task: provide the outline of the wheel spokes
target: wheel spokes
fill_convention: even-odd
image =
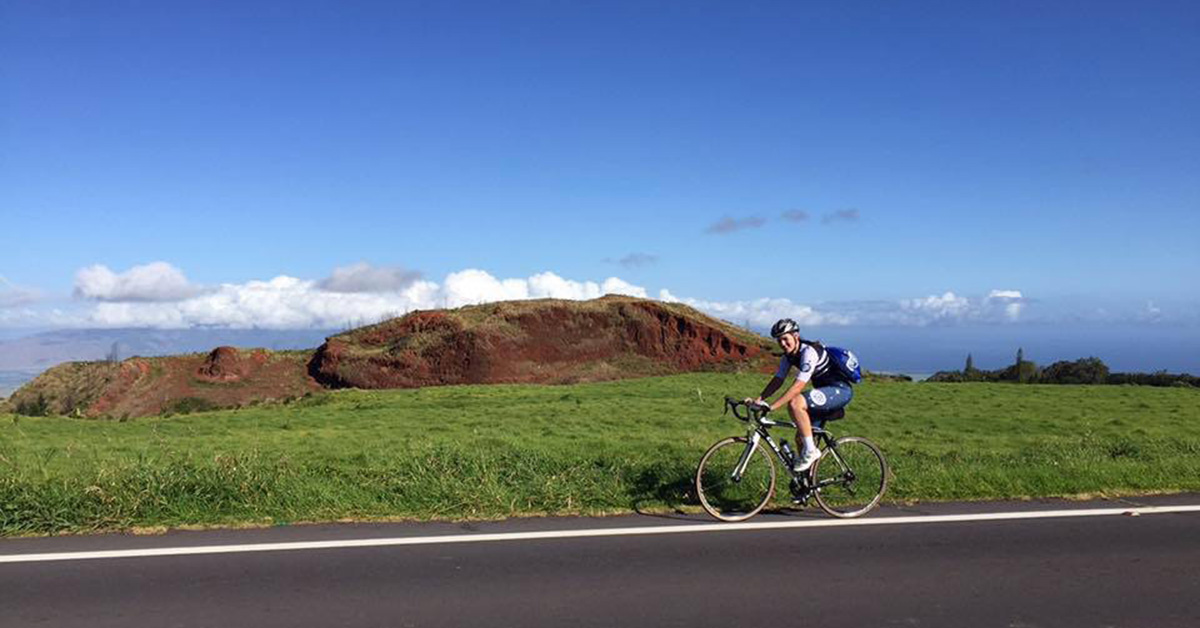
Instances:
[[[702,460],[696,479],[697,492],[706,511],[718,518],[726,520],[737,520],[747,518],[760,510],[770,498],[774,487],[774,467],[761,447],[756,447],[746,456],[747,442],[743,439],[730,439],[713,447]],[[744,467],[740,476],[736,473],[739,467]]]
[[[830,514],[840,517],[855,517],[869,511],[877,504],[886,488],[886,464],[880,452],[864,439],[849,437],[837,442],[818,462],[815,471],[818,489],[818,503]]]

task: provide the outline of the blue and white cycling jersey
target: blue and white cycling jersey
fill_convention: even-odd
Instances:
[[[802,384],[806,383],[812,380],[815,387],[823,386],[835,382],[842,383],[844,378],[840,376],[840,370],[832,363],[828,352],[813,345],[802,343],[801,348],[795,356],[785,353],[782,357],[775,376],[785,380],[791,368],[795,367],[798,371],[796,382]]]
[[[778,379],[785,379],[793,366],[797,368],[798,372],[795,384],[804,385],[811,380],[814,387],[802,394],[809,409],[819,412],[827,412],[845,407],[853,397],[852,386],[846,381],[837,365],[831,360],[829,352],[805,343],[795,356],[784,353],[776,373]]]

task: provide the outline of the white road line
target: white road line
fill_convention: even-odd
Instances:
[[[647,535],[834,527],[872,526],[990,521],[1200,512],[1200,505],[1182,505],[1176,506],[1059,510],[943,515],[895,516],[845,520],[833,519],[752,523],[716,523],[596,529],[430,536],[345,540],[180,547],[52,553],[0,555],[0,564],[55,561],[257,552],[441,544]]]

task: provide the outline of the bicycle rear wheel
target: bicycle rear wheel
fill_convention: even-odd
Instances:
[[[742,521],[755,515],[769,502],[774,492],[776,480],[776,471],[772,458],[760,441],[750,452],[741,476],[734,475],[750,443],[745,437],[730,437],[717,442],[704,455],[700,461],[695,480],[696,492],[704,509],[712,516],[723,521]]]
[[[844,437],[836,440],[823,454],[814,465],[812,476],[817,504],[827,513],[835,517],[850,518],[861,516],[877,506],[887,488],[888,470],[886,460],[877,446],[862,437]]]

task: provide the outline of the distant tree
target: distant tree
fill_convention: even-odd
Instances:
[[[1039,381],[1043,383],[1058,384],[1103,384],[1109,382],[1109,370],[1103,361],[1095,357],[1091,357],[1074,361],[1059,361],[1048,366],[1040,374]]]
[[[925,381],[930,382],[953,383],[957,383],[965,381],[963,374],[956,371],[940,371],[928,377]]]
[[[973,357],[971,353],[968,353],[964,370],[964,373],[969,373],[975,370],[973,362]]]
[[[1165,386],[1200,387],[1200,377],[1194,376],[1187,373],[1177,374],[1171,374],[1164,371],[1157,371],[1153,373],[1111,373],[1106,379],[1106,383],[1113,384],[1127,384],[1151,386]]]
[[[1019,383],[1030,383],[1037,379],[1038,375],[1038,370],[1036,364],[1023,358],[1023,348],[1019,348],[1016,357],[1015,369],[1013,379]]]
[[[1036,364],[1030,361],[1026,361],[1021,363],[1018,369],[1018,377],[1017,379],[1019,383],[1036,383],[1039,376],[1039,370]]]

